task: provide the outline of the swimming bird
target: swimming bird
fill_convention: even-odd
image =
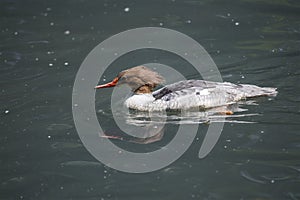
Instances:
[[[171,84],[165,86],[155,91],[154,90],[158,85],[162,85],[165,80],[161,75],[145,66],[137,66],[120,72],[111,82],[96,86],[95,89],[106,88],[126,84],[131,88],[133,95],[124,102],[127,108],[142,111],[147,111],[151,112],[155,111],[174,110],[205,109],[213,108],[231,105],[236,103],[239,101],[249,98],[261,96],[276,96],[277,93],[276,88],[268,87],[260,87],[255,85],[243,84],[235,84],[227,82],[216,82],[201,80],[184,80]]]

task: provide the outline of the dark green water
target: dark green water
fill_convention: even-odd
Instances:
[[[1,0],[0,5],[0,84],[1,88],[0,105],[0,199],[173,199],[241,199],[246,200],[288,199],[293,200],[300,199],[300,70],[300,5],[298,1],[279,0],[249,1],[182,1],[176,0],[156,1],[89,1],[85,0],[67,1],[17,1]],[[247,113],[259,113],[259,115],[241,119],[258,123],[252,124],[225,123],[224,129],[218,142],[210,154],[202,160],[197,157],[207,125],[200,125],[198,137],[181,158],[164,169],[145,174],[129,174],[117,171],[104,166],[90,155],[81,142],[75,128],[72,116],[72,89],[77,71],[87,54],[98,44],[109,37],[123,31],[134,28],[149,26],[165,27],[179,31],[193,38],[206,48],[216,63],[225,81],[277,87],[279,92],[275,99],[261,98],[257,99],[258,106],[249,105]],[[164,63],[184,72],[187,77],[200,78],[188,65],[162,54],[145,50],[114,63],[105,75],[107,79],[111,79],[122,69],[139,64],[151,62]],[[109,108],[111,90],[106,90],[97,95],[97,109]],[[108,129],[115,129],[109,125],[113,119],[111,115],[103,117],[99,114]],[[160,146],[170,140],[174,132],[170,131],[163,139],[154,145]],[[134,148],[132,143],[116,142],[123,146]]]

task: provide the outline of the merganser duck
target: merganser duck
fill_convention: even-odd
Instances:
[[[254,85],[244,84],[235,84],[227,82],[216,82],[201,80],[184,80],[165,86],[160,89],[153,91],[155,87],[164,83],[164,78],[156,72],[144,66],[138,66],[123,71],[118,74],[118,76],[108,83],[96,86],[95,89],[113,87],[117,85],[126,84],[132,89],[133,95],[125,101],[125,106],[130,109],[153,112],[153,111],[176,110],[187,110],[196,108],[199,109],[208,109],[218,107],[231,105],[241,100],[248,98],[260,96],[276,96],[277,93],[276,88],[266,87],[259,87]]]

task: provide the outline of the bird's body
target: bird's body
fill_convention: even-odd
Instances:
[[[103,85],[96,86],[96,88],[102,88],[115,86],[118,83],[127,83],[132,88],[134,95],[128,98],[125,102],[125,106],[131,109],[142,111],[154,111],[175,110],[202,109],[206,109],[229,105],[234,103],[243,99],[259,96],[275,96],[277,93],[276,88],[264,87],[259,87],[254,85],[240,84],[236,84],[225,82],[215,82],[200,80],[183,80],[163,87],[153,92],[153,89],[159,84],[163,83],[163,78],[157,73],[143,66],[138,66],[121,72],[118,77],[111,82]]]

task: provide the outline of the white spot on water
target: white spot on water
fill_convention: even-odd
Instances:
[[[40,59],[37,57],[36,56],[35,61],[38,61]]]
[[[159,22],[159,26],[163,26],[163,25],[162,21],[160,24]]]
[[[49,139],[51,139],[51,136],[49,135],[46,137]]]
[[[51,67],[53,66],[53,63],[50,63],[48,64],[50,68]]]
[[[275,180],[271,180],[271,183],[275,183]]]
[[[129,9],[131,8],[128,7],[124,8],[125,13],[126,12],[129,12],[131,10]]]
[[[50,26],[54,26],[54,22],[50,22]]]
[[[71,31],[68,30],[64,31],[65,36],[66,35],[69,35],[71,33],[69,32]]]
[[[5,110],[4,113],[7,114],[9,113],[9,110]]]
[[[235,22],[235,25],[238,26],[239,24],[239,22]]]
[[[70,63],[66,62],[65,61],[64,66],[68,66],[69,64]]]
[[[191,20],[187,20],[186,23],[191,24],[193,22]]]
[[[18,35],[18,32],[14,32],[14,35]]]

